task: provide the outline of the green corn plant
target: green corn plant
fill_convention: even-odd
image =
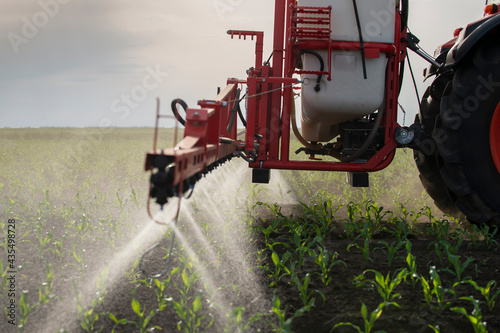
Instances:
[[[440,329],[439,326],[434,326],[430,324],[427,326],[432,329],[434,333],[440,333]]]
[[[395,236],[397,241],[399,242],[403,242],[407,240],[408,236],[412,233],[412,229],[408,223],[407,224],[406,220],[398,219],[396,222],[396,228],[390,233],[394,236]]]
[[[431,277],[432,289],[431,291],[432,295],[436,296],[436,300],[438,305],[436,309],[442,310],[449,307],[452,303],[445,301],[445,293],[451,294],[455,297],[455,292],[452,290],[443,287],[440,277],[437,270],[435,266],[432,266],[429,272]]]
[[[459,282],[472,278],[469,276],[463,277],[463,273],[467,268],[474,260],[474,258],[470,257],[469,256],[465,262],[460,261],[460,256],[451,254],[452,253],[448,253],[448,261],[451,263],[454,270],[447,268],[442,269],[454,275],[455,277],[455,281],[459,283]]]
[[[99,302],[99,297],[95,298],[91,301],[91,306],[87,308],[83,305],[82,297],[77,288],[75,280],[73,278],[73,285],[76,296],[78,313],[78,318],[80,322],[80,326],[82,327],[84,331],[89,332],[98,332],[103,329],[95,330],[94,326],[99,318],[100,314],[95,311],[95,309]]]
[[[270,244],[270,235],[274,232],[275,232],[277,228],[281,222],[279,219],[275,219],[265,228],[261,226],[253,226],[252,228],[255,230],[259,231],[264,235],[265,241],[266,244]]]
[[[480,292],[481,294],[485,299],[485,303],[490,311],[493,311],[493,309],[496,303],[495,299],[500,295],[500,289],[495,292],[496,285],[496,281],[492,280],[488,282],[486,286],[484,287],[479,286],[476,282],[471,280],[466,280],[468,281],[463,281],[460,283],[467,283],[473,286],[476,290]]]
[[[411,278],[412,284],[413,290],[419,277],[417,270],[416,258],[411,252],[412,247],[412,243],[408,240],[407,239],[406,244],[407,253],[406,261],[408,268],[408,272]]]
[[[331,282],[332,278],[330,275],[330,272],[334,266],[338,264],[342,264],[347,268],[347,264],[341,259],[337,259],[338,253],[336,252],[332,254],[324,247],[318,245],[318,254],[314,251],[312,251],[313,257],[315,259],[315,263],[320,267],[321,272],[315,272],[320,278],[323,283],[327,286]]]
[[[164,302],[160,304],[158,308],[150,311],[148,315],[146,315],[146,306],[141,310],[141,305],[139,301],[134,296],[131,303],[132,309],[135,314],[139,317],[139,321],[131,321],[127,320],[127,323],[134,324],[138,328],[140,333],[145,333],[151,331],[151,329],[156,329],[161,330],[161,327],[157,326],[148,327],[150,321],[157,313],[162,311],[167,306]]]
[[[365,203],[365,219],[366,217],[365,226],[366,230],[370,234],[364,236],[371,238],[372,235],[378,232],[379,227],[382,220],[389,212],[383,212],[384,207],[378,207],[372,200],[367,200]]]
[[[439,240],[441,241],[437,241],[431,242],[428,246],[428,248],[433,248],[430,253],[435,253],[437,256],[442,266],[444,265],[444,260],[445,254],[446,254],[449,247],[447,246],[448,242],[445,240]]]
[[[188,263],[184,268],[181,274],[182,285],[174,284],[180,295],[178,302],[171,297],[165,299],[167,305],[175,311],[180,320],[177,324],[177,328],[185,332],[194,332],[200,327],[203,320],[207,319],[207,315],[201,315],[202,305],[202,295],[200,292],[192,302],[190,302],[189,292],[194,286],[200,277],[199,273],[193,271]],[[213,323],[214,318],[210,316],[210,319],[206,327],[210,327]]]
[[[166,287],[170,285],[171,280],[173,276],[179,272],[180,272],[181,267],[177,267],[172,270],[168,276],[168,278],[160,281],[159,279],[153,279],[153,283],[152,288],[154,291],[157,298],[157,301],[160,302],[164,299],[165,295],[165,291]]]
[[[358,233],[359,229],[357,218],[361,213],[361,209],[359,204],[355,204],[355,203],[351,201],[347,206],[347,213],[348,217],[346,223],[344,224],[345,228],[346,238],[351,239]]]
[[[431,224],[431,226],[426,229],[429,234],[433,236],[439,242],[448,240],[451,230],[451,226],[448,220],[444,219],[438,220],[435,219],[432,215],[429,208],[427,206],[427,213],[422,214],[429,217]]]
[[[26,291],[23,291],[21,296],[19,300],[19,316],[20,314],[18,321],[18,332],[24,332],[25,328],[26,323],[27,324],[30,313],[35,309],[38,304],[29,304],[29,291],[25,290]]]
[[[80,274],[80,276],[82,276],[85,268],[85,260],[84,262],[85,249],[83,249],[81,253],[82,254],[78,253],[76,246],[76,241],[74,241],[73,244],[73,256],[77,262],[77,267]]]
[[[303,264],[305,259],[305,257],[308,253],[310,257],[313,251],[312,247],[323,242],[320,236],[315,237],[311,240],[311,236],[307,237],[306,239],[301,242],[300,241],[300,237],[297,233],[294,236],[294,245],[296,246],[294,249],[298,255],[297,260],[300,268]]]
[[[394,277],[390,278],[390,271],[385,278],[381,273],[372,269],[368,269],[362,274],[366,274],[367,272],[371,272],[375,274],[375,278],[374,283],[377,290],[382,297],[384,302],[392,302],[395,298],[399,298],[402,295],[398,293],[392,294],[394,290],[402,281],[406,279],[408,272],[405,268],[396,273]]]
[[[396,256],[397,251],[401,249],[402,246],[406,244],[406,241],[395,241],[390,244],[388,242],[384,241],[380,241],[377,243],[384,245],[385,247],[386,248],[381,248],[382,252],[387,256],[388,262],[388,266],[391,267],[394,259],[398,258],[400,258]]]
[[[485,241],[488,248],[489,249],[494,245],[499,246],[499,242],[495,240],[495,236],[498,232],[498,226],[494,226],[494,227],[490,232],[490,227],[487,225],[483,225],[480,229],[479,228],[480,232],[484,237],[484,241]]]
[[[361,313],[364,323],[364,331],[358,326],[349,322],[342,322],[337,324],[333,327],[332,331],[341,326],[350,326],[354,328],[358,333],[368,333],[372,332],[375,322],[379,319],[382,314],[385,307],[392,305],[399,307],[398,303],[390,302],[386,302],[380,303],[376,309],[371,312],[368,318],[368,311],[366,306],[362,301]]]
[[[479,305],[479,301],[471,297],[461,297],[460,299],[471,301],[474,307],[474,309],[470,315],[465,308],[461,307],[455,307],[451,308],[451,311],[464,315],[469,321],[472,325],[475,333],[487,333],[487,328],[486,330],[487,323],[482,320],[482,313]]]
[[[273,328],[273,332],[291,333],[292,331],[291,327],[294,316],[287,318],[286,317],[287,308],[281,310],[281,301],[275,292],[273,299],[271,312],[276,315],[278,320],[278,324],[270,323]]]
[[[420,279],[423,290],[424,296],[427,306],[429,306],[430,308],[433,298],[433,294],[430,287],[429,281],[423,276],[421,276]]]
[[[456,255],[459,251],[463,242],[463,237],[457,237],[456,240],[455,245],[452,245],[450,242],[446,241],[442,241],[443,248],[445,248],[447,253],[452,253],[450,254]]]
[[[370,240],[369,238],[365,238],[363,244],[363,246],[361,246],[356,242],[349,244],[347,248],[347,251],[350,252],[350,249],[354,246],[362,251],[363,256],[365,260],[365,262],[367,265],[370,261],[373,262],[373,260],[370,256]],[[357,235],[359,236],[354,240],[356,241],[361,235]]]
[[[111,331],[111,333],[113,333],[116,331],[117,327],[121,325],[125,325],[131,323],[135,323],[125,318],[119,319],[113,314],[109,312],[105,312],[106,316],[114,322],[115,324]]]
[[[291,275],[290,269],[285,265],[292,256],[292,254],[288,251],[284,254],[282,258],[280,259],[278,254],[273,250],[271,257],[272,261],[274,265],[274,270],[270,269],[266,266],[267,270],[270,272],[270,276],[273,280],[270,285],[271,287],[276,285],[283,276],[287,275]],[[297,262],[293,261],[290,266],[295,266]]]
[[[39,287],[38,294],[38,301],[32,304],[29,303],[29,291],[27,290],[23,291],[19,301],[19,309],[18,330],[20,332],[24,332],[25,326],[28,322],[29,316],[33,310],[40,305],[46,304],[52,300],[55,296],[52,292],[54,273],[50,264],[46,265],[46,281]]]
[[[319,293],[322,298],[325,302],[325,295],[319,290],[308,290],[311,279],[310,274],[306,274],[303,281],[299,278],[297,273],[292,271],[292,279],[294,282],[300,293],[299,296],[302,302],[304,307],[307,311],[314,306],[315,298],[311,297],[315,293]]]
[[[257,322],[263,319],[261,318],[267,315],[260,312],[249,318],[246,323],[243,320],[243,315],[245,311],[245,308],[240,306],[233,309],[226,313],[228,320],[224,329],[224,333],[245,332],[249,330],[251,325],[256,322]]]
[[[166,301],[169,306],[175,311],[180,320],[177,324],[177,329],[186,332],[196,332],[201,325],[203,320],[208,317],[205,315],[201,315],[202,307],[202,294],[198,292],[198,294],[191,304],[191,307],[186,300],[181,300],[180,302],[176,302],[173,298],[167,298]],[[212,316],[209,322],[205,328],[209,328],[213,323],[213,318]]]

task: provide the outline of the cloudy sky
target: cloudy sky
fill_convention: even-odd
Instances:
[[[194,106],[197,100],[214,98],[218,86],[224,86],[227,77],[244,78],[246,69],[254,64],[254,42],[231,40],[225,32],[230,29],[265,30],[265,56],[272,52],[272,40],[274,0],[58,0],[0,0],[0,127],[89,126],[152,126],[156,96],[161,98],[163,112],[169,112],[170,100],[179,97],[185,99],[190,106]],[[437,45],[451,38],[455,29],[482,16],[484,0],[410,0],[410,28],[421,40],[421,46],[431,53]],[[410,114],[416,111],[416,100],[411,88],[408,74],[400,101]],[[420,83],[422,70],[427,65],[412,54],[413,67]],[[420,94],[424,91],[425,84],[420,84]]]

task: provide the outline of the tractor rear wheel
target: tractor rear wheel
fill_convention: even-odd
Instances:
[[[423,186],[429,195],[434,201],[435,205],[443,212],[456,217],[460,216],[460,212],[456,206],[454,201],[450,196],[445,183],[441,177],[440,170],[437,159],[436,152],[429,153],[417,150],[414,150],[414,157],[416,165],[419,171],[419,177]],[[420,114],[416,114],[415,123],[421,123],[423,133],[431,137],[435,127],[436,118],[439,114],[440,108],[440,100],[434,99],[431,95],[431,87],[428,87],[422,99],[420,107]]]
[[[473,53],[459,65],[451,82],[447,85],[442,98],[440,115],[434,133],[439,155],[442,160],[440,174],[448,189],[456,197],[455,204],[467,217],[472,223],[500,226],[500,110],[500,42],[498,37],[488,39],[480,43]]]

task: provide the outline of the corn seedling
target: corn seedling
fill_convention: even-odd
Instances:
[[[95,311],[95,309],[99,302],[99,297],[92,299],[90,308],[86,308],[83,304],[82,297],[77,288],[75,280],[73,278],[73,286],[75,291],[77,304],[78,314],[78,318],[80,322],[80,326],[82,327],[85,332],[97,332],[94,327],[95,324],[99,318],[100,314]]]
[[[287,308],[281,310],[281,301],[275,293],[273,297],[272,307],[270,312],[275,314],[279,320],[277,325],[271,322],[271,326],[273,327],[273,331],[277,332],[288,333],[292,332],[291,328],[292,322],[295,317],[286,318],[286,314]]]
[[[322,272],[315,272],[320,278],[323,283],[327,286],[331,282],[332,278],[330,275],[330,272],[334,266],[341,263],[346,267],[348,266],[343,260],[337,259],[338,253],[336,252],[332,254],[324,247],[318,247],[318,254],[314,251],[312,251],[313,256],[317,265],[318,265]]]
[[[384,245],[385,247],[386,248],[381,248],[382,252],[387,256],[388,262],[388,266],[391,267],[394,259],[398,258],[400,258],[396,256],[397,251],[401,249],[402,246],[406,244],[406,241],[395,241],[390,244],[388,242],[384,241],[380,241],[377,243]]]
[[[493,309],[496,303],[495,299],[500,295],[500,290],[495,291],[496,285],[496,281],[492,280],[487,283],[486,287],[480,287],[476,282],[471,280],[466,280],[468,281],[464,281],[461,283],[467,283],[473,286],[476,290],[480,292],[481,294],[485,299],[485,303],[490,311],[493,311]]]
[[[397,303],[392,302],[388,302],[380,303],[378,307],[370,313],[370,315],[368,318],[368,311],[366,306],[362,301],[361,313],[364,323],[364,331],[358,326],[348,322],[347,323],[343,322],[337,324],[333,327],[332,331],[341,326],[350,326],[354,328],[358,333],[368,333],[372,332],[375,322],[379,319],[382,314],[385,307],[392,305],[399,307]]]
[[[47,265],[46,270],[46,277],[47,281],[43,283],[39,288],[38,293],[38,301],[32,304],[29,303],[29,291],[23,291],[19,301],[19,309],[18,332],[24,332],[25,326],[28,321],[29,316],[33,310],[40,305],[46,304],[51,301],[54,296],[52,292],[54,273],[50,265]]]
[[[488,225],[484,225],[479,229],[481,233],[484,237],[484,241],[485,241],[488,248],[489,249],[494,245],[499,246],[499,242],[495,240],[495,236],[498,232],[498,228],[496,225],[491,231],[489,226]]]
[[[145,333],[151,331],[151,329],[156,329],[161,330],[161,327],[157,326],[148,327],[150,321],[158,312],[163,311],[166,306],[165,302],[161,303],[158,308],[150,311],[148,315],[146,315],[146,308],[144,305],[144,309],[141,309],[141,305],[139,301],[133,296],[131,304],[133,312],[139,317],[139,321],[133,321],[127,320],[126,323],[133,324],[138,328],[140,333]],[[135,289],[133,293],[135,293]]]
[[[371,272],[375,274],[375,280],[373,281],[376,288],[379,293],[382,297],[384,302],[390,302],[397,298],[401,297],[400,293],[392,294],[395,288],[404,280],[405,280],[408,274],[408,271],[404,269],[399,271],[395,276],[391,278],[389,272],[385,278],[381,273],[372,269],[368,269],[362,274],[366,274],[367,272]]]
[[[323,301],[325,301],[325,296],[320,290],[316,290],[308,291],[311,278],[309,273],[305,275],[303,282],[298,276],[297,272],[292,272],[292,279],[294,282],[300,293],[299,296],[302,302],[304,307],[307,311],[314,305],[315,299],[311,296],[315,293],[321,294]]]
[[[419,276],[417,272],[417,267],[416,260],[415,256],[411,253],[412,243],[408,240],[407,239],[406,244],[407,253],[406,261],[408,268],[408,272],[411,278],[412,282],[413,290],[415,287],[416,281],[418,280]]]
[[[349,244],[346,251],[350,252],[350,249],[354,246],[362,251],[363,256],[366,264],[368,264],[370,261],[373,262],[373,260],[370,256],[370,239],[368,238],[364,238],[363,246],[361,246],[355,241],[362,235],[358,235],[358,236],[354,241],[354,243]]]
[[[455,277],[455,281],[459,283],[460,282],[464,280],[472,278],[469,276],[463,277],[463,273],[467,268],[474,260],[474,258],[470,257],[469,256],[465,262],[460,261],[460,256],[451,254],[452,253],[448,253],[448,261],[451,263],[454,270],[447,268],[442,269],[454,275]]]
[[[452,303],[445,301],[445,293],[451,294],[455,297],[455,292],[452,290],[443,287],[440,277],[436,269],[433,265],[430,269],[431,283],[432,285],[431,294],[435,296],[437,304],[438,304],[437,309],[442,310],[449,307]]]
[[[406,220],[398,219],[396,223],[396,227],[391,233],[392,235],[396,237],[397,242],[402,242],[406,241],[408,236],[412,233],[412,229],[408,223],[407,224]]]
[[[290,275],[291,273],[286,264],[288,260],[292,257],[291,253],[287,251],[283,256],[281,259],[280,259],[278,254],[274,251],[273,250],[271,257],[272,261],[274,265],[274,270],[267,268],[270,273],[272,274],[268,275],[273,278],[273,282],[269,286],[273,286],[285,275]],[[291,266],[295,266],[296,262],[292,262]]]
[[[434,333],[440,333],[440,329],[439,326],[434,326],[430,324],[427,326],[432,329]]]
[[[171,297],[165,299],[167,305],[172,308],[180,319],[180,320],[177,324],[177,328],[185,332],[194,332],[199,328],[203,320],[208,317],[205,315],[201,315],[200,313],[202,309],[202,294],[199,292],[194,300],[190,303],[189,291],[194,287],[195,283],[199,280],[200,276],[198,272],[193,272],[192,270],[185,267],[181,273],[182,287],[175,284],[177,291],[181,294],[178,302]],[[211,318],[206,326],[207,328],[211,326],[213,322],[213,318]]]
[[[258,313],[250,318],[248,320],[245,324],[243,321],[243,315],[245,311],[245,308],[240,306],[233,309],[226,314],[226,316],[228,319],[223,333],[238,333],[247,331],[250,327],[250,325],[256,322],[261,320],[264,314]]]
[[[471,297],[461,297],[460,299],[471,301],[474,307],[474,309],[470,315],[465,308],[461,307],[455,307],[451,308],[451,311],[464,315],[469,321],[472,325],[475,333],[486,333],[487,331],[486,327],[487,323],[482,321],[482,313],[479,305],[479,301]]]
[[[177,324],[177,329],[186,332],[196,332],[201,325],[203,320],[208,317],[205,315],[201,315],[200,313],[202,309],[202,294],[198,292],[198,294],[191,304],[191,307],[185,298],[180,301],[181,302],[177,302],[172,298],[166,299],[167,304],[175,311],[180,320]],[[208,328],[212,325],[213,319],[211,316],[210,322],[204,327]]]
[[[165,291],[166,287],[170,285],[171,279],[172,277],[180,271],[180,267],[177,267],[173,269],[165,280],[153,279],[153,289],[157,298],[158,303],[159,302],[163,299],[165,295]]]

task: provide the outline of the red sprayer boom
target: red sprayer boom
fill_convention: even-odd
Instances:
[[[371,39],[360,30],[346,40],[338,39],[332,28],[332,5],[318,6],[301,5],[311,1],[276,0],[276,5],[272,62],[263,62],[264,32],[228,30],[229,36],[253,40],[256,45],[255,66],[249,69],[247,79],[228,79],[227,85],[214,100],[203,100],[198,103],[200,108],[186,108],[184,139],[175,148],[153,151],[147,155],[146,170],[153,170],[151,195],[162,206],[170,197],[186,191],[205,173],[234,156],[243,157],[253,169],[253,182],[269,182],[269,169],[287,169],[333,171],[346,171],[363,176],[367,172],[383,169],[391,162],[396,147],[395,132],[397,128],[397,98],[400,84],[399,73],[400,64],[405,59],[406,45],[399,42],[405,35],[399,7],[393,0],[377,0],[374,8],[363,0],[363,6],[346,8],[352,15],[351,25],[372,9],[384,10],[392,16],[384,40]],[[351,96],[359,99],[360,92],[347,92],[347,99],[328,106],[332,93],[346,95],[344,91],[335,91],[335,86],[367,87],[374,100],[368,100],[356,109],[348,105],[355,102]],[[290,128],[304,145],[300,152],[310,155],[309,161],[294,160],[290,155]],[[238,117],[240,101],[246,98],[246,119],[242,118],[246,130],[244,138],[237,138]],[[302,89],[302,135],[297,128],[295,114],[296,89]],[[340,83],[336,77],[342,74],[341,64],[349,67],[351,79],[343,75]],[[173,105],[174,112],[178,118],[177,105]],[[392,4],[395,8],[389,11],[386,7]],[[240,91],[248,92],[240,98]],[[346,78],[352,83],[346,85]],[[351,121],[345,126],[339,125]]]

